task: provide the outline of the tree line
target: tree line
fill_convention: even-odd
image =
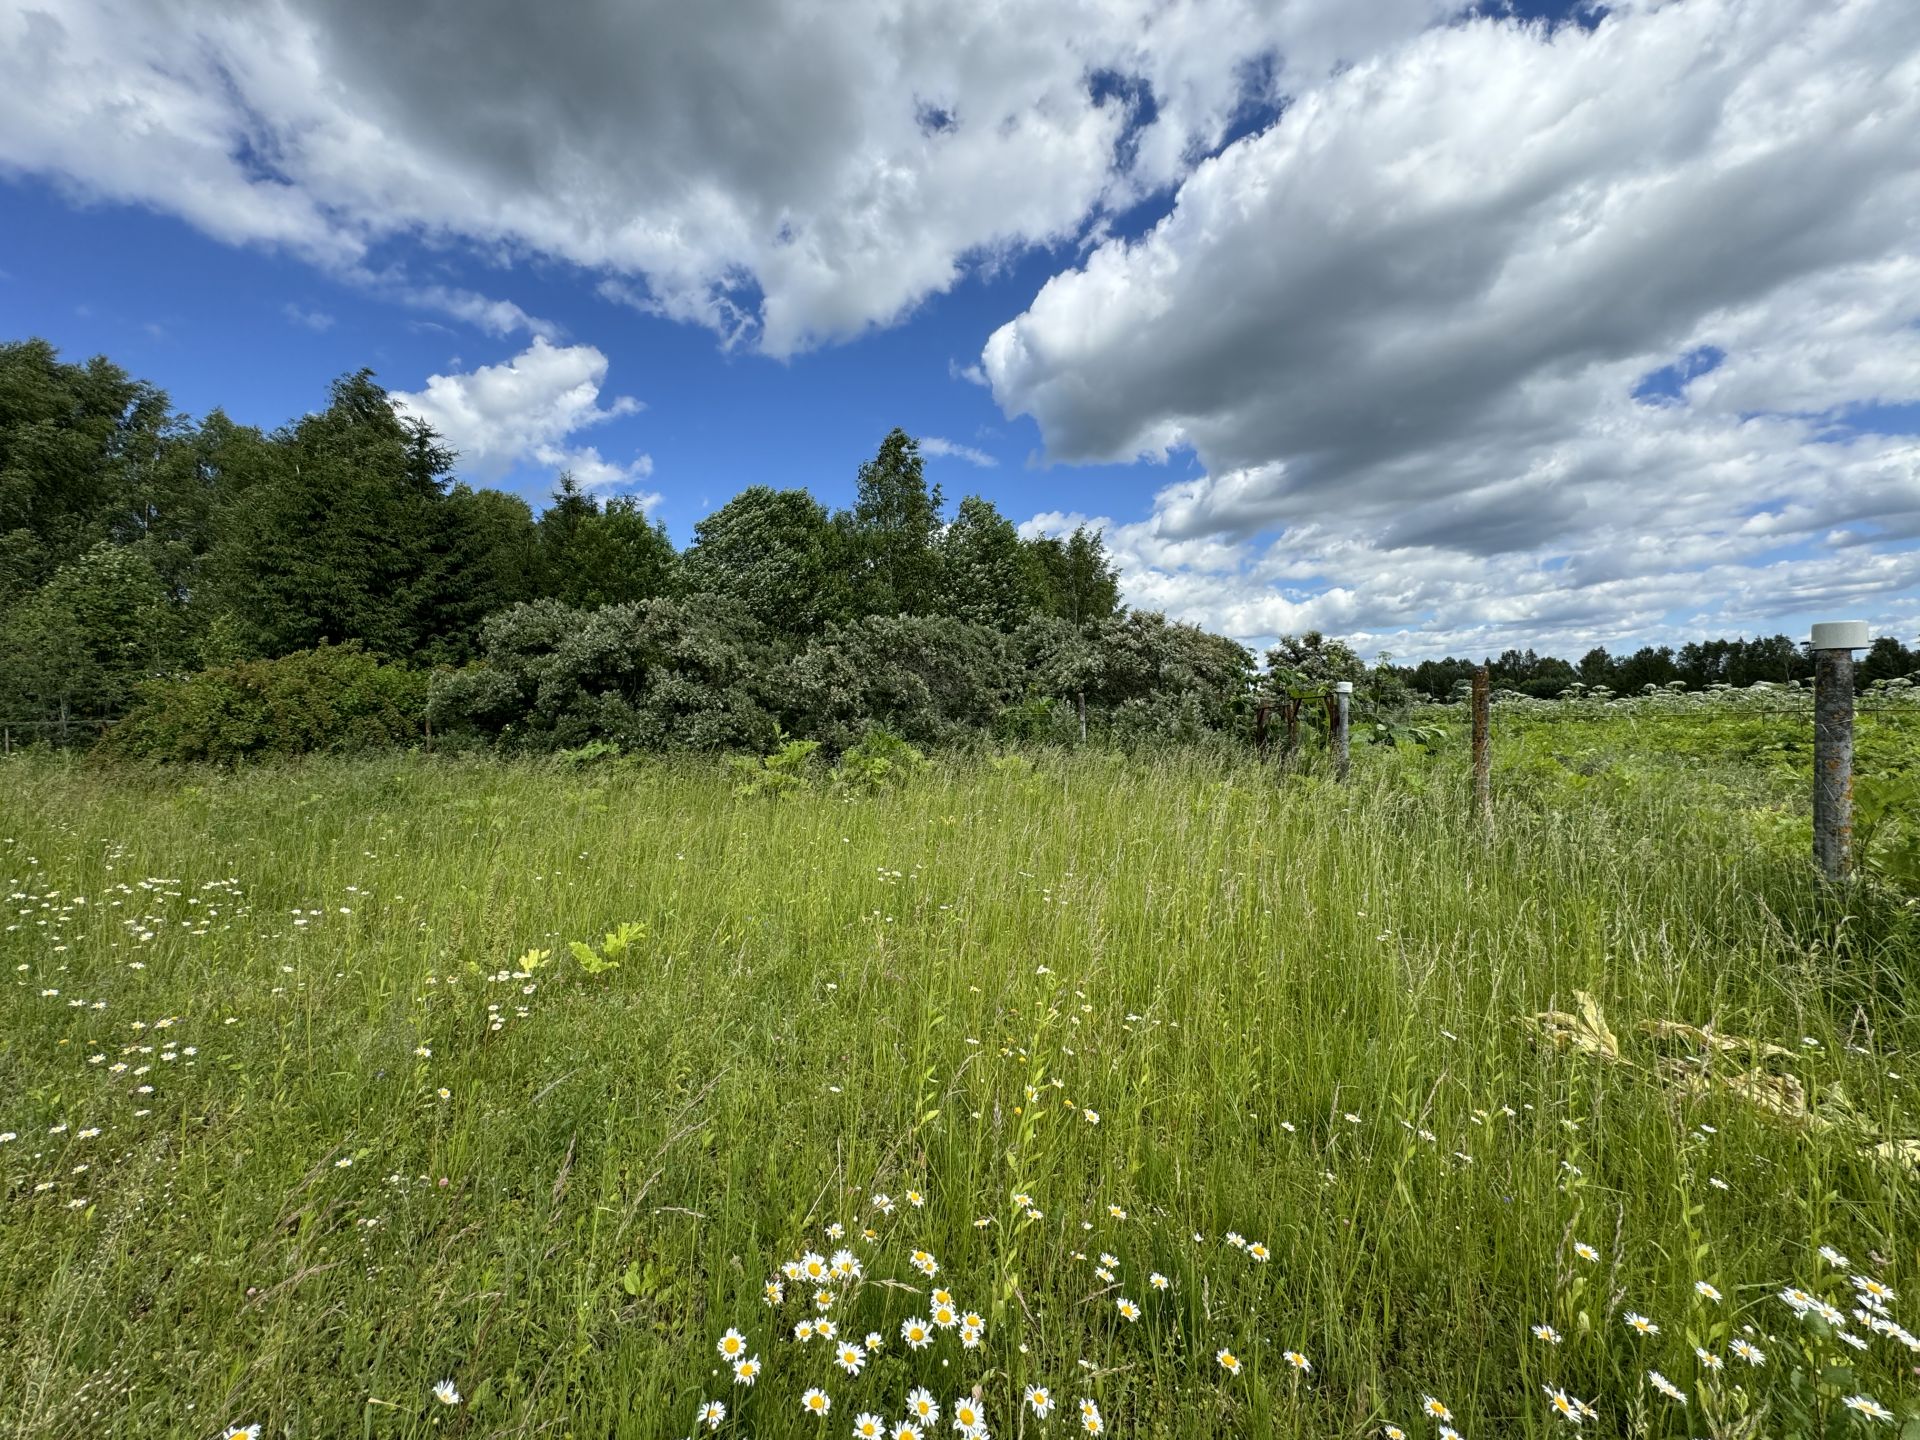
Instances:
[[[1814,664],[1808,643],[1779,634],[1751,639],[1710,639],[1675,646],[1645,646],[1616,657],[1604,647],[1589,648],[1576,662],[1513,647],[1481,660],[1449,657],[1396,668],[1409,689],[1436,701],[1452,698],[1481,664],[1488,668],[1491,685],[1540,699],[1601,690],[1621,695],[1677,686],[1692,690],[1812,681]],[[1856,666],[1856,683],[1863,685],[1909,677],[1920,671],[1920,648],[1909,648],[1895,637],[1878,637]]]
[[[793,735],[844,748],[876,726],[929,745],[981,733],[1010,738],[1252,738],[1255,694],[1353,679],[1373,714],[1454,694],[1476,664],[1464,658],[1368,665],[1344,642],[1315,633],[1282,637],[1262,658],[1230,639],[1120,605],[1118,576],[1097,531],[1028,538],[981,496],[953,505],[926,477],[916,440],[896,428],[858,469],[852,506],[832,512],[804,489],[751,485],[698,522],[684,550],[629,497],[598,498],[563,473],[539,514],[521,497],[459,480],[456,455],[428,425],[399,411],[366,369],[333,382],[325,406],[270,432],[237,423],[217,409],[199,421],[174,413],[164,392],[101,357],[70,364],[39,339],[0,344],[0,722],[71,738],[108,727],[131,752],[185,758],[337,748],[439,735],[504,748],[765,749]],[[1532,695],[1805,678],[1811,661],[1785,636],[1587,654],[1576,663],[1512,649],[1488,661],[1496,686]],[[1862,667],[1867,682],[1920,669],[1920,655],[1882,639]]]
[[[897,428],[859,468],[853,505],[831,512],[804,489],[751,485],[700,521],[684,551],[628,496],[601,500],[563,473],[539,515],[520,497],[460,481],[454,452],[425,424],[398,411],[368,370],[336,380],[323,407],[271,432],[236,423],[218,409],[197,422],[173,412],[165,393],[101,357],[70,364],[40,339],[0,344],[0,720],[82,732],[161,701],[205,731],[237,727],[244,700],[313,741],[332,722],[345,734],[413,712],[506,744],[558,746],[602,740],[667,748],[759,745],[798,724],[841,739],[870,724],[900,725],[927,740],[986,725],[1040,727],[1066,702],[1104,724],[1130,704],[1174,725],[1218,726],[1251,679],[1252,656],[1229,640],[1120,606],[1117,573],[1096,531],[1027,538],[986,499],[969,494],[953,507],[925,475],[917,441]],[[396,669],[433,676],[429,686],[394,677]]]

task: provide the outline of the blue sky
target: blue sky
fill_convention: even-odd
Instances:
[[[1433,0],[1119,1],[1086,13],[1024,0],[996,15],[932,0],[850,0],[812,19],[771,0],[720,10],[588,0],[530,30],[513,6],[393,9],[364,0],[299,0],[248,10],[184,0],[164,16],[132,0],[0,1],[0,334],[46,336],[72,357],[101,352],[166,389],[180,409],[274,426],[322,402],[329,379],[364,365],[461,448],[468,476],[540,499],[563,464],[604,490],[638,493],[683,544],[700,516],[746,484],[800,485],[845,504],[857,465],[895,424],[927,439],[929,472],[953,498],[979,492],[1035,531],[1098,524],[1122,565],[1127,598],[1248,640],[1315,627],[1405,656],[1533,645],[1547,651],[1775,630],[1850,615],[1911,639],[1920,609],[1920,10],[1899,0],[1864,0],[1810,16],[1799,0],[1628,0],[1602,10]]]

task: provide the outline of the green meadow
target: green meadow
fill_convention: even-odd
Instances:
[[[896,789],[743,795],[717,762],[520,763],[411,755],[174,773],[28,755],[0,766],[0,959],[0,1432],[32,1437],[659,1436],[1182,1436],[1920,1436],[1919,916],[1876,882],[1828,893],[1809,874],[1791,784],[1761,761],[1635,768],[1510,728],[1490,833],[1472,825],[1459,749],[1360,748],[1351,782],[1206,755],[943,757]]]

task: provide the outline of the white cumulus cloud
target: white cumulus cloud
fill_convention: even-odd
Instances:
[[[457,373],[431,375],[422,391],[394,391],[391,398],[402,411],[426,421],[460,453],[462,472],[496,480],[518,464],[531,463],[553,470],[571,470],[582,486],[604,488],[628,486],[652,474],[652,459],[644,453],[625,463],[604,459],[597,447],[573,442],[578,432],[645,408],[631,396],[616,396],[603,406],[601,398],[609,363],[604,353],[590,345],[557,346],[539,337],[509,361]]]

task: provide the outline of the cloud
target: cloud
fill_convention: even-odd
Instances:
[[[1004,412],[1033,416],[1055,461],[1196,460],[1202,473],[1163,486],[1147,520],[1113,527],[1133,564],[1129,592],[1184,605],[1241,635],[1306,622],[1372,632],[1425,649],[1494,633],[1567,642],[1685,623],[1735,627],[1811,609],[1910,616],[1920,533],[1920,445],[1869,424],[1875,408],[1920,403],[1920,9],[1899,0],[1860,0],[1810,11],[1796,0],[1635,0],[1585,30],[1480,20],[1428,33],[1301,93],[1278,122],[1195,168],[1165,218],[1140,238],[1106,240],[991,336],[981,361]],[[1229,544],[1228,564],[1162,563],[1170,548],[1212,536]],[[1837,554],[1824,538],[1834,529],[1854,538]]]
[[[0,8],[0,166],[55,177],[81,194],[154,206],[225,240],[278,245],[334,269],[352,269],[394,236],[463,242],[498,260],[549,255],[613,279],[643,305],[781,356],[896,321],[970,272],[1024,248],[1076,240],[1090,223],[1176,181],[1247,112],[1460,10],[1465,0],[1188,0],[1021,0],[982,9],[935,0],[846,0],[816,8],[765,0],[683,6],[580,0],[528,24],[523,6],[484,0],[450,10],[354,0],[89,0],[55,9]]]
[[[627,463],[605,460],[595,446],[568,443],[577,432],[644,409],[632,396],[616,396],[604,407],[600,401],[608,367],[607,356],[591,345],[556,346],[540,336],[512,360],[463,372],[431,375],[423,391],[394,391],[391,398],[402,411],[426,421],[460,453],[462,471],[495,481],[518,464],[535,464],[551,470],[570,470],[587,489],[627,486],[652,474],[652,459],[643,453]]]
[[[317,308],[307,310],[292,302],[288,302],[282,307],[283,313],[290,322],[318,333],[323,333],[331,328],[335,322],[334,316]]]
[[[962,459],[973,465],[983,468],[996,468],[999,462],[994,456],[977,448],[938,437],[921,437],[918,443],[923,454],[936,457],[949,457]]]

